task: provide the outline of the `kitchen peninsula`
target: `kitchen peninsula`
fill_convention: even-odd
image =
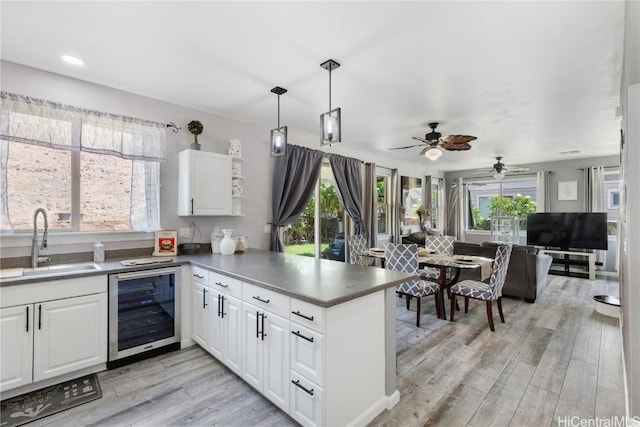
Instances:
[[[364,425],[386,408],[391,408],[400,399],[396,384],[395,316],[395,285],[407,279],[410,275],[372,267],[356,266],[339,262],[258,250],[250,250],[244,254],[231,256],[209,255],[190,256],[194,286],[198,285],[198,276],[205,276],[202,268],[210,271],[208,285],[213,293],[222,292],[222,312],[227,316],[234,304],[244,307],[241,316],[243,347],[239,352],[244,356],[234,358],[232,349],[220,360],[292,417],[304,425]],[[271,385],[265,383],[263,391],[251,367],[256,364],[252,353],[260,352],[252,345],[266,329],[265,340],[273,339],[283,348],[271,354],[280,354],[285,360],[273,363],[269,370]],[[258,325],[266,319],[282,319],[282,326],[271,329]],[[232,301],[225,307],[224,298]],[[197,335],[194,324],[192,336]],[[199,292],[195,298],[201,301]]]
[[[229,256],[206,254],[175,257],[173,262],[162,263],[161,267],[182,266],[181,296],[182,346],[197,343],[294,419],[304,425],[364,425],[385,409],[394,406],[399,399],[396,381],[395,317],[395,285],[409,278],[408,274],[320,259],[249,249],[246,253]],[[101,268],[68,275],[73,278],[104,282],[104,289],[110,274],[147,270],[161,266],[123,266],[118,259],[96,264]],[[27,277],[0,280],[2,294],[15,293],[24,286],[46,286],[47,281],[64,279],[59,275]]]

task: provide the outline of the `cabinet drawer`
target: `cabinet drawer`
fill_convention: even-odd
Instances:
[[[291,309],[290,320],[304,326],[321,333],[325,333],[325,327],[324,316],[325,308],[315,305],[293,298],[291,298]]]
[[[293,323],[291,325],[291,361],[291,368],[303,375],[310,380],[321,386],[324,386],[324,335]]]
[[[209,282],[208,275],[209,272],[205,269],[196,266],[192,266],[191,268],[192,280],[195,282],[208,286]]]
[[[290,297],[276,292],[247,283],[243,283],[242,300],[252,304],[258,307],[279,315],[287,319],[289,318],[290,301]]]
[[[290,416],[304,426],[324,426],[324,420],[325,404],[324,399],[324,389],[316,384],[308,380],[294,371],[291,371],[290,408]]]
[[[209,286],[213,289],[222,292],[240,299],[242,298],[242,284],[239,280],[213,272],[209,272]]]

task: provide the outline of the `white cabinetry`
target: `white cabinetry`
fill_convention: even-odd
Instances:
[[[289,321],[286,317],[289,309],[289,297],[245,283],[243,289],[242,319],[243,323],[243,355],[242,378],[254,387],[285,412],[289,413],[289,373],[290,369],[289,356],[289,336],[290,332]]]
[[[107,293],[51,301],[34,305],[35,314],[34,343],[34,382],[95,365],[107,361]]]
[[[33,363],[33,304],[25,305],[0,309],[1,358],[0,365],[0,390],[4,391],[16,387],[32,383],[33,373],[32,369]]]
[[[324,319],[325,309],[293,298],[291,298],[291,354],[290,415],[303,425],[320,426],[324,425],[324,414],[325,410],[324,393],[325,345],[324,332],[325,328]]]
[[[178,195],[178,215],[183,216],[197,216],[232,215],[232,199],[231,160],[230,156],[194,150],[184,150],[179,153],[178,178],[179,182]]]
[[[191,324],[192,339],[203,348],[208,349],[209,343],[211,308],[211,294],[208,279],[208,271],[198,267],[192,266],[191,270],[192,274],[191,299],[192,326]]]
[[[9,287],[2,290],[1,328],[2,337],[0,390],[5,391],[21,386],[102,364],[107,361],[107,277],[91,277],[84,279],[74,279]],[[105,292],[73,297],[73,294],[99,291]],[[57,295],[60,299],[52,299]]]
[[[239,375],[241,374],[241,299],[241,282],[197,267],[192,267],[193,282],[192,287],[192,336],[193,340]]]
[[[238,280],[210,272],[209,278],[211,289],[211,298],[212,308],[216,308],[211,321],[210,347],[210,352],[229,367],[234,372],[241,376],[241,351],[242,347],[241,334],[241,288],[242,284]]]

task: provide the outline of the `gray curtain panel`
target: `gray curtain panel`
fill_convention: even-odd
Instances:
[[[398,169],[392,169],[391,184],[392,192],[391,190],[392,212],[391,233],[392,233],[390,241],[393,243],[402,243],[400,219],[401,199],[402,192],[401,187],[401,181]]]
[[[362,162],[358,159],[350,158],[331,153],[328,156],[341,198],[342,203],[344,208],[353,220],[355,229],[355,235],[365,234],[365,228],[363,223],[362,206],[363,187],[362,182],[361,166]]]
[[[364,188],[362,213],[364,228],[364,233],[367,238],[369,247],[375,247],[377,242],[377,197],[376,174],[376,167],[375,163],[366,163],[365,165]]]
[[[279,236],[279,228],[289,225],[299,218],[303,212],[314,191],[321,169],[324,152],[293,145],[289,145],[286,154],[275,159],[272,187],[272,218],[270,251],[284,252],[284,248]]]
[[[433,208],[432,203],[432,186],[433,178],[429,175],[424,176],[423,199],[422,205],[425,209],[427,213],[423,219],[423,224],[421,224],[421,228],[425,231],[431,229],[432,221],[432,212]]]

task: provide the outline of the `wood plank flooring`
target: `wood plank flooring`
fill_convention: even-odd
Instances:
[[[395,407],[379,415],[370,425],[379,426],[556,426],[563,417],[602,418],[625,415],[621,353],[621,337],[617,320],[594,313],[592,296],[598,294],[618,294],[618,282],[603,280],[592,281],[550,275],[549,283],[535,305],[504,297],[503,305],[506,323],[502,324],[495,312],[496,330],[493,334],[488,328],[484,303],[471,302],[468,314],[458,312],[454,323],[436,319],[433,301],[423,301],[421,328],[415,328],[415,301],[407,312],[402,299],[397,300],[397,366],[400,401]],[[205,426],[288,426],[296,423],[204,351],[195,346],[98,374],[104,397],[95,401],[34,422],[29,426]]]

